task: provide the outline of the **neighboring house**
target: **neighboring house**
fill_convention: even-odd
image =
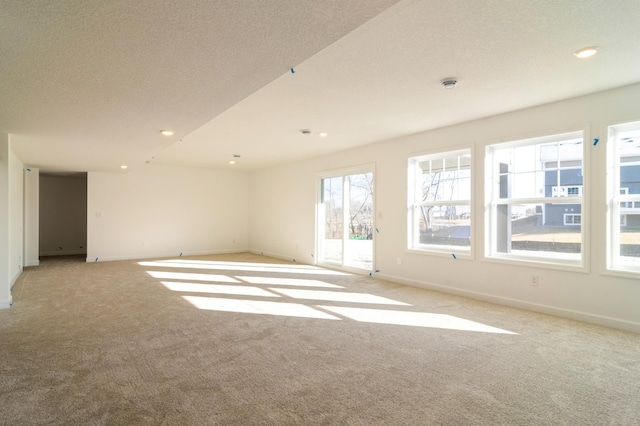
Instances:
[[[582,156],[581,151],[582,145],[575,144],[575,148],[565,145],[564,150],[559,153],[555,146],[544,146],[540,154],[542,164],[544,169],[545,197],[579,197],[583,195]],[[549,203],[544,205],[542,223],[548,226],[581,225],[582,221],[581,204],[557,204]],[[620,182],[620,194],[640,194],[640,156],[631,154],[632,150],[627,150],[631,153],[625,157],[624,148],[621,153]],[[640,228],[640,202],[621,202],[621,226],[626,227]],[[638,144],[638,141],[629,140],[630,144]]]

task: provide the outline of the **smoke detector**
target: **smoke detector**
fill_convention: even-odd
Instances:
[[[454,78],[448,78],[441,81],[441,84],[444,89],[451,89],[455,88],[457,84],[457,80]]]

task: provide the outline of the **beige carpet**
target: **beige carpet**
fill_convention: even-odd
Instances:
[[[27,268],[13,288],[14,307],[0,312],[0,425],[127,425],[144,424],[185,425],[287,425],[292,424],[407,425],[640,425],[640,335],[493,305],[354,275],[347,275],[250,254],[236,254],[139,263],[135,261],[84,263],[74,259],[44,260],[39,267]]]

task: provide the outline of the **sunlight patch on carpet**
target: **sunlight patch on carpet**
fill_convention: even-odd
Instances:
[[[207,310],[229,312],[257,314],[322,319],[340,320],[340,318],[331,315],[302,304],[260,301],[220,298],[193,296],[181,296],[198,309]]]
[[[266,277],[244,276],[235,276],[235,278],[252,284],[269,285],[281,285],[285,286],[308,287],[340,288],[344,288],[344,287],[318,280],[301,279],[293,278]]]
[[[237,271],[258,272],[281,273],[309,274],[320,275],[345,276],[350,274],[338,271],[325,269],[309,265],[271,264],[235,262],[216,262],[212,261],[208,262],[202,261],[195,263],[197,261],[171,260],[166,261],[148,261],[138,262],[138,265],[152,267],[164,267],[188,269],[203,269],[216,270]]]
[[[239,281],[226,275],[210,274],[181,273],[176,272],[154,271],[147,271],[148,274],[155,278],[162,279],[169,279],[195,281],[221,282],[232,283],[240,283]]]
[[[281,296],[257,287],[226,285],[212,284],[194,283],[160,281],[167,289],[178,292],[188,292],[203,293],[222,294],[265,297],[279,297]]]
[[[301,289],[283,289],[269,288],[269,290],[280,293],[292,298],[296,299],[319,300],[341,302],[376,304],[399,305],[410,306],[406,303],[386,298],[364,293],[357,293],[330,291],[309,290]]]
[[[509,331],[493,327],[483,324],[449,315],[443,314],[399,311],[375,309],[357,308],[330,306],[319,306],[320,308],[360,322],[376,323],[381,324],[412,326],[445,329],[480,332],[506,334],[518,334]]]

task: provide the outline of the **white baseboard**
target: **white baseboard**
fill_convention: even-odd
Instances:
[[[178,253],[171,252],[171,253],[146,254],[143,256],[138,255],[134,256],[101,257],[97,256],[86,257],[86,262],[89,263],[111,261],[134,260],[145,260],[161,258],[174,258],[190,256],[201,256],[221,254],[242,253],[250,251],[246,248],[244,249],[216,250],[202,251],[193,251]]]
[[[632,321],[563,308],[535,303],[521,300],[463,289],[401,278],[389,275],[378,273],[376,277],[390,281],[415,287],[466,297],[473,299],[497,304],[550,315],[571,319],[579,321],[633,332],[640,333],[640,323]]]
[[[308,261],[304,259],[301,259],[276,253],[260,251],[261,250],[248,250],[249,253],[265,256],[279,259],[309,265],[313,265],[316,263],[313,261]]]
[[[80,249],[78,250],[61,250],[55,251],[41,252],[39,255],[44,257],[51,256],[76,255],[86,254],[86,250]]]
[[[29,260],[31,261],[27,261],[24,266],[26,267],[35,266],[39,266],[40,262],[39,260]]]

